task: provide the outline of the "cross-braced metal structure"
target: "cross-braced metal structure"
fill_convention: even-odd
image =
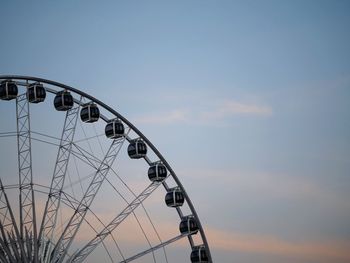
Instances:
[[[20,206],[20,235],[27,249],[27,257],[31,260],[32,256],[35,263],[38,257],[37,244],[37,231],[36,222],[35,203],[33,187],[32,162],[31,143],[30,117],[29,104],[25,93],[20,95],[16,98],[17,132],[18,158],[19,180],[19,186],[20,194],[19,198]]]
[[[70,262],[77,262],[75,263],[81,262],[101,243],[102,243],[105,238],[113,232],[123,220],[129,216],[146,198],[152,194],[152,192],[161,184],[158,182],[153,182],[138,196],[125,208],[123,209],[121,213],[117,216],[100,232],[91,240],[80,250],[76,254],[72,256]]]
[[[0,229],[2,238],[0,238],[0,258],[4,263],[7,260],[11,262],[15,262],[15,260],[19,261],[28,262],[27,256],[25,252],[21,236],[20,235],[11,207],[1,179],[0,180]]]
[[[42,223],[40,229],[39,236],[41,253],[40,254],[42,262],[48,262],[50,259],[52,247],[54,231],[55,230],[62,192],[66,176],[69,161],[79,113],[80,105],[79,103],[78,105],[67,111],[63,127],[62,134],[58,151],[57,158],[51,183],[50,191],[43,215]]]
[[[96,172],[91,182],[77,208],[74,214],[71,218],[64,231],[57,243],[55,247],[52,262],[62,262],[65,256],[67,250],[71,244],[88,210],[103,182],[108,173],[120,150],[122,145],[125,140],[125,136],[120,138],[116,139],[111,143],[110,147],[103,160]]]
[[[10,158],[0,165],[0,223],[0,262],[50,263],[111,262],[127,263],[140,259],[144,262],[212,262],[209,246],[201,223],[191,200],[176,174],[162,155],[150,141],[128,120],[112,108],[92,96],[72,87],[57,82],[33,77],[19,76],[0,76],[0,99],[4,100],[5,110],[0,112],[1,121],[5,124],[0,127],[0,142],[7,141],[5,145],[0,145],[0,150],[6,148],[14,137],[17,151],[13,162],[11,150],[5,153]],[[16,103],[16,130],[6,130],[6,124],[9,119],[2,116],[8,112],[13,98]],[[181,239],[188,239],[190,254],[168,253]],[[154,211],[155,200],[165,189],[165,204]],[[123,239],[134,237],[134,244],[131,249],[126,248]],[[165,228],[157,221],[164,216],[166,221],[170,218],[176,222],[165,222]],[[42,103],[53,96],[54,107]],[[135,183],[135,179],[142,180],[144,174],[148,175],[145,182]],[[126,160],[122,153],[126,150],[130,158]],[[36,119],[40,106],[44,109]],[[13,183],[14,176],[20,179]],[[156,220],[152,217],[159,211]],[[46,120],[44,116],[55,116]],[[101,134],[101,126],[104,122],[104,128]],[[140,159],[145,162],[139,162],[134,159]],[[148,171],[143,171],[145,165]]]

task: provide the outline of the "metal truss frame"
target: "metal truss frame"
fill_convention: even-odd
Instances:
[[[126,137],[122,137],[113,140],[102,162],[96,172],[92,180],[78,206],[73,215],[70,219],[62,234],[57,243],[53,251],[53,254],[51,262],[57,262],[59,263],[63,261],[70,246],[80,226],[84,219],[87,212],[104,180],[107,175],[117,156]]]
[[[40,228],[39,242],[37,239],[36,232],[35,206],[32,177],[31,154],[31,140],[30,123],[29,106],[23,94],[16,98],[17,103],[18,151],[20,181],[19,185],[20,191],[20,213],[19,236],[23,241],[23,245],[28,254],[33,255],[34,262],[37,262],[38,246],[47,235],[44,230]],[[77,206],[74,214],[65,228],[57,243],[52,242],[54,247],[50,257],[46,257],[46,262],[62,263],[69,248],[92,202],[102,183],[104,177],[108,172],[110,166],[106,163],[106,155],[103,161],[95,160],[93,155],[91,158],[87,156],[76,147],[77,151],[70,148],[69,153],[79,157],[83,160],[93,166],[100,165],[97,170],[95,175],[83,198]],[[47,84],[46,91],[55,94],[57,93],[57,87],[63,89],[70,91],[95,103],[120,120],[130,128],[135,134],[141,138],[159,159],[164,164],[177,185],[183,192],[187,204],[198,225],[200,235],[207,253],[209,262],[212,263],[211,254],[205,233],[191,200],[177,176],[163,156],[151,142],[128,120],[112,108],[90,95],[72,87],[50,80],[39,78],[26,76],[0,75],[0,80],[7,80],[11,79],[23,86],[33,81]],[[131,261],[158,248],[165,246],[172,240],[176,241],[180,237],[175,237],[170,240],[161,243],[121,262],[127,262]],[[126,218],[130,213],[123,210],[120,215],[113,220],[110,225],[111,228],[115,227],[122,221],[121,218]],[[141,204],[140,200],[136,198],[131,204],[136,206],[128,206],[132,211]],[[0,262],[6,255],[0,240]],[[190,235],[183,235],[188,237],[191,248],[195,247],[194,241]],[[181,219],[182,215],[181,208],[177,207],[177,212]],[[108,229],[101,233],[101,237],[108,235]],[[101,119],[107,122],[110,118],[101,115]],[[163,181],[162,183],[165,189],[168,190],[167,182]],[[9,240],[16,239],[15,235],[10,234]],[[146,155],[145,160],[149,164],[150,162]],[[74,102],[80,105],[80,102],[74,99]],[[50,88],[50,85],[56,87],[56,89]],[[73,260],[74,255],[67,260]],[[11,255],[15,258],[15,252]],[[17,262],[8,259],[11,262]]]
[[[65,119],[61,138],[54,170],[51,182],[50,191],[43,215],[43,218],[39,234],[39,239],[41,252],[41,256],[40,260],[43,262],[49,262],[51,255],[53,239],[53,235],[55,230],[58,212],[60,206],[62,191],[65,180],[74,138],[78,118],[79,114],[80,104],[76,104],[78,105],[67,111]]]
[[[158,182],[153,182],[138,196],[125,208],[123,209],[121,213],[116,216],[109,224],[104,227],[104,229],[97,234],[96,237],[89,241],[87,245],[86,245],[76,253],[72,256],[69,262],[82,262],[101,242],[114,230],[118,227],[120,223],[132,213],[147,197],[151,195],[151,193],[162,183]]]
[[[20,236],[20,233],[18,229],[14,215],[12,210],[6,193],[1,178],[0,181],[0,229],[2,237],[0,240],[2,253],[3,252],[2,256],[12,262],[14,258],[24,262],[28,262],[25,252],[22,240]],[[12,254],[10,248],[14,249]],[[16,246],[12,245],[16,243]],[[8,245],[11,244],[11,246]]]
[[[29,259],[33,258],[34,263],[38,261],[36,216],[35,209],[35,201],[33,187],[32,164],[31,143],[30,120],[30,116],[29,103],[26,96],[26,93],[19,95],[16,99],[16,107],[17,129],[18,160],[19,177],[20,203],[20,235],[27,250],[27,255]],[[31,232],[31,235],[26,234]]]

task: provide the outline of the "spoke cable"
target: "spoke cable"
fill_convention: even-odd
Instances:
[[[75,156],[73,154],[73,159],[75,166],[76,172],[78,176],[79,180],[80,188],[81,188],[81,192],[84,193],[83,187],[82,185],[82,181],[79,170],[77,165],[77,161]]]
[[[141,205],[148,219],[152,226],[152,227],[156,234],[159,241],[162,242],[162,240],[152,220],[151,219],[147,210],[142,201]],[[111,168],[112,173],[118,178],[127,189],[131,192],[134,197],[138,197],[137,196],[135,193],[125,182],[113,168]],[[163,249],[165,257],[166,262],[168,262],[166,251],[164,246]]]
[[[135,212],[136,211],[132,211],[132,213],[134,216],[144,236],[146,240],[150,247],[151,249],[152,245],[139,220]],[[129,207],[130,204],[126,199],[116,188],[110,181],[108,178],[105,178],[105,179],[109,184],[118,194],[126,203]],[[154,262],[156,262],[155,256],[153,251],[152,253],[153,255]]]

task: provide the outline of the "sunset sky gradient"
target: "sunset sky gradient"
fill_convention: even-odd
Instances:
[[[62,82],[85,91],[111,106],[135,124],[153,142],[174,169],[190,195],[205,228],[215,263],[273,263],[277,262],[290,263],[345,263],[350,261],[350,1],[298,1],[228,1],[224,0],[152,1],[2,1],[0,21],[0,73],[37,76]]]

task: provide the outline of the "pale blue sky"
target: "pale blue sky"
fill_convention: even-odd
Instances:
[[[189,193],[206,228],[215,262],[348,262],[350,245],[350,207],[349,202],[350,172],[350,1],[106,1],[102,2],[92,1],[3,1],[1,5],[0,28],[0,74],[21,74],[47,78],[77,87],[110,105],[133,122],[156,145],[178,174]],[[270,249],[269,237],[286,248],[282,251]],[[319,248],[322,244],[335,253],[328,254]],[[223,246],[219,239],[224,240],[227,246]]]

